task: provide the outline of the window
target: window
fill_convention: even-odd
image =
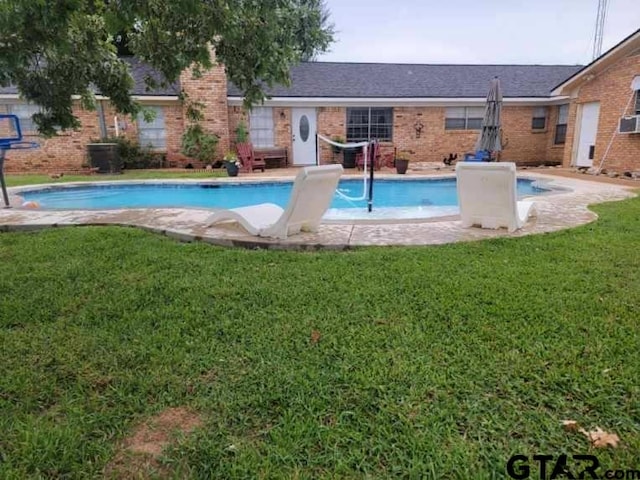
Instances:
[[[534,107],[532,117],[532,130],[542,130],[546,129],[546,125],[547,109],[546,107]]]
[[[556,145],[565,143],[569,108],[568,104],[558,106],[558,117],[556,125],[556,129],[554,141]]]
[[[30,134],[37,133],[37,128],[34,121],[32,119],[33,114],[40,112],[40,108],[38,105],[24,103],[20,104],[8,104],[8,113],[15,115],[19,118],[21,130],[23,134]]]
[[[356,142],[367,141],[370,139],[375,139],[388,142],[392,141],[393,119],[393,108],[364,107],[362,108],[347,108],[347,142]]]
[[[274,147],[274,133],[273,110],[271,107],[254,107],[250,112],[249,125],[250,123],[250,138],[254,147]]]
[[[637,91],[636,92],[635,113],[636,115],[640,115],[640,90],[639,90]]]
[[[142,112],[138,114],[137,124],[138,126],[138,135],[140,144],[145,147],[150,147],[156,150],[166,150],[166,136],[164,112],[163,108],[158,106],[153,107],[143,107],[147,110],[150,110],[154,112],[155,116],[151,122],[147,122],[143,116]]]
[[[485,107],[447,107],[445,113],[445,130],[473,130],[481,128],[484,115]]]

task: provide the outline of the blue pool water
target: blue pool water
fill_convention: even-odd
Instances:
[[[41,208],[70,209],[93,209],[154,207],[158,208],[177,207],[232,208],[268,202],[277,204],[283,207],[287,205],[292,186],[290,182],[268,182],[263,183],[150,183],[96,185],[61,187],[49,187],[41,190],[25,191],[20,194],[25,200],[38,202]],[[374,184],[374,207],[380,208],[399,207],[451,207],[457,205],[456,184],[455,178],[440,179],[398,180],[376,180]],[[364,183],[360,180],[340,180],[339,190],[350,197],[362,197]],[[331,209],[366,210],[366,201],[348,201],[336,195],[331,205]],[[518,192],[520,196],[535,195],[547,191],[534,185],[534,181],[527,179],[518,179]]]

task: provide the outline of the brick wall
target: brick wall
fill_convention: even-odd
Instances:
[[[23,132],[24,140],[38,142],[41,147],[31,150],[11,150],[7,152],[4,168],[5,172],[31,172],[35,171],[42,172],[75,171],[82,169],[82,165],[87,162],[86,146],[91,140],[100,138],[100,128],[96,111],[88,111],[80,109],[78,104],[74,104],[74,112],[83,126],[78,130],[61,132],[58,136],[46,139],[32,132]],[[7,107],[3,105],[0,110],[5,113]]]
[[[292,161],[292,128],[291,123],[292,119],[291,112],[291,108],[287,107],[277,107],[273,109],[274,117],[274,127],[275,131],[274,140],[275,146],[280,147],[286,147],[288,154],[288,161],[290,165]]]
[[[549,133],[554,129],[550,128],[549,117],[549,109],[547,109],[547,121],[545,130],[532,130],[532,120],[534,107],[514,106],[508,106],[503,109],[502,124],[503,132],[503,151],[500,158],[505,161],[513,161],[519,164],[539,163],[544,161],[548,161],[547,154],[547,141]]]
[[[317,110],[317,125],[318,133],[328,138],[340,137],[346,141],[346,108],[342,107],[319,107]],[[342,163],[342,156],[339,154],[334,154],[329,144],[325,142],[320,142],[320,164]]]
[[[473,150],[479,134],[479,130],[445,130],[445,107],[394,107],[393,112],[393,143],[382,142],[382,148],[395,147],[398,153],[402,153],[414,161],[439,162],[450,154],[457,153],[459,158]],[[504,139],[506,146],[502,154],[502,159],[523,164],[548,161],[548,140],[553,131],[550,117],[547,121],[547,129],[541,132],[534,132],[531,127],[533,107],[505,106],[503,110],[503,118]],[[320,107],[318,111],[318,129],[321,134],[328,137],[339,136],[346,138],[346,107]],[[330,163],[336,158],[328,146],[323,144],[321,152],[321,163]],[[423,125],[419,135],[416,129],[417,122]],[[560,156],[563,148],[559,148]]]
[[[207,71],[203,71],[199,78],[194,78],[191,68],[186,70],[180,75],[180,83],[183,90],[188,96],[190,101],[199,102],[203,105],[202,110],[204,117],[202,124],[205,131],[216,134],[219,138],[216,153],[216,159],[221,159],[230,147],[230,134],[229,109],[227,103],[227,80],[225,70],[223,66],[215,64],[215,55],[212,51],[214,67]],[[183,112],[184,122],[184,128],[189,124],[186,118],[186,106]]]
[[[549,113],[547,124],[546,149],[546,157],[548,161],[562,163],[565,147],[567,143],[555,145],[555,138],[556,128],[558,117],[559,106],[555,105],[549,107],[548,111]],[[569,138],[569,131],[567,131],[567,141]],[[569,118],[571,118],[571,107],[569,113]]]
[[[5,172],[41,172],[82,171],[88,164],[86,144],[102,138],[99,121],[98,112],[82,110],[78,104],[74,104],[74,114],[80,119],[82,127],[78,130],[62,132],[56,137],[46,139],[33,133],[24,136],[25,140],[39,142],[40,148],[31,150],[13,150],[8,153],[5,168]],[[171,104],[159,105],[163,110],[165,122],[167,148],[166,152],[168,160],[186,160],[180,153],[181,136],[183,131],[183,108],[181,104],[175,103]],[[112,137],[116,135],[115,124],[115,117],[117,116],[119,127],[119,135],[138,142],[138,131],[136,121],[127,115],[118,114],[108,101],[102,101],[107,137]],[[0,111],[4,113],[7,107],[3,106]]]
[[[613,135],[617,128],[619,119],[622,115],[632,93],[630,87],[633,77],[640,75],[640,55],[636,54],[625,58],[591,80],[581,85],[577,93],[577,97],[572,100],[566,144],[563,157],[563,165],[568,166],[573,163],[574,149],[574,140],[577,136],[576,127],[576,117],[579,105],[590,102],[600,102],[600,109],[594,157],[594,166],[599,166],[609,142],[614,138],[603,167],[618,172],[640,170],[640,134],[634,134],[630,135],[620,134]],[[625,114],[634,114],[629,110]]]

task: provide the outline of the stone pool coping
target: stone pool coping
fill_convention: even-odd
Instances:
[[[202,241],[216,245],[253,248],[294,249],[344,249],[360,246],[387,246],[432,245],[499,237],[516,237],[562,230],[594,221],[598,216],[588,209],[588,205],[634,197],[633,187],[620,186],[525,171],[518,176],[547,182],[564,190],[535,197],[537,216],[529,221],[524,228],[510,234],[505,229],[493,230],[474,228],[462,229],[458,216],[453,216],[424,219],[403,219],[396,221],[356,221],[324,222],[316,233],[304,232],[284,240],[254,237],[235,224],[222,224],[206,228],[203,223],[213,210],[193,208],[150,208],[95,210],[45,210],[18,208],[0,210],[0,231],[30,231],[53,227],[88,225],[108,225],[131,226],[162,234],[181,241]],[[292,176],[271,176],[262,178],[252,176],[236,178],[136,180],[99,182],[72,182],[61,184],[45,184],[9,188],[12,204],[19,205],[19,192],[54,186],[57,188],[91,184],[190,183],[225,183],[291,181]],[[420,175],[414,174],[405,179],[428,178],[443,178],[443,175]],[[396,175],[380,174],[378,178],[403,179]]]

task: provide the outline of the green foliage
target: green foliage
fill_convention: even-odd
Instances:
[[[333,154],[338,154],[344,151],[344,148],[333,145],[331,146]],[[334,142],[343,144],[345,143],[345,139],[343,137],[339,136],[333,136],[332,139]]]
[[[563,431],[560,421],[573,418],[588,429],[597,425],[622,437],[622,447],[595,451],[603,468],[637,469],[640,435],[638,426],[640,371],[638,320],[640,313],[640,256],[636,254],[640,234],[640,198],[595,207],[600,219],[591,225],[551,234],[415,248],[365,248],[344,252],[291,252],[219,248],[200,243],[185,244],[135,229],[107,227],[56,228],[38,233],[0,233],[0,346],[0,455],[0,478],[98,478],[114,455],[114,449],[141,422],[170,406],[188,406],[204,416],[205,426],[163,452],[162,473],[168,478],[507,478],[505,463],[514,454],[590,452],[586,438]],[[314,329],[321,333],[317,343],[310,339]],[[128,478],[155,477],[131,474]]]
[[[238,162],[238,157],[236,153],[237,152],[229,151],[227,152],[226,152],[223,158],[224,161],[227,162],[234,163]]]
[[[108,96],[119,113],[136,115],[140,107],[130,96],[133,81],[127,64],[118,57],[114,36],[126,36],[128,50],[161,72],[162,81],[146,78],[148,87],[173,84],[184,69],[195,63],[195,74],[213,66],[209,45],[215,48],[217,61],[225,65],[228,78],[245,93],[245,104],[249,106],[264,99],[264,86],[278,83],[289,84],[289,67],[304,58],[311,58],[317,51],[325,51],[332,40],[332,27],[326,22],[326,11],[319,0],[227,0],[212,2],[188,0],[120,1],[94,0],[63,0],[58,1],[6,0],[0,2],[0,86],[16,85],[24,98],[42,106],[42,112],[33,116],[42,134],[54,136],[56,125],[64,129],[77,128],[81,125],[72,112],[72,96],[79,94],[83,107],[95,108],[94,88],[103,95]]]
[[[211,133],[205,132],[201,124],[196,123],[187,127],[182,137],[181,153],[189,157],[205,163],[211,163],[213,162],[216,149],[219,139],[217,135]]]
[[[240,121],[237,126],[235,130],[236,136],[236,142],[239,143],[246,143],[248,140],[248,134],[247,127],[244,121]]]

